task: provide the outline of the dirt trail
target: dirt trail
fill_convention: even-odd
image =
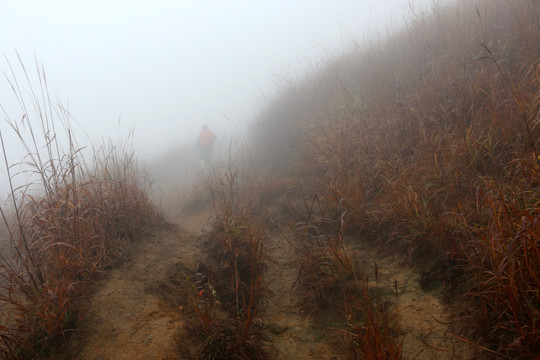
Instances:
[[[91,297],[90,317],[81,324],[80,333],[69,357],[83,360],[130,359],[178,359],[175,337],[178,333],[178,329],[184,325],[183,313],[176,307],[172,306],[176,295],[174,290],[179,271],[185,270],[190,272],[195,271],[200,252],[197,242],[197,236],[206,223],[207,213],[190,218],[185,218],[182,223],[183,228],[172,227],[158,231],[144,240],[137,243],[132,250],[130,258],[125,264],[115,269],[96,286],[98,290]]]
[[[373,291],[379,293],[386,299],[392,302],[399,316],[399,326],[403,341],[403,359],[428,360],[434,359],[443,360],[461,360],[475,358],[475,349],[452,335],[448,328],[448,313],[439,298],[441,290],[434,290],[428,293],[420,287],[418,274],[404,264],[404,259],[396,255],[392,256],[381,256],[369,243],[361,242],[355,243],[354,252],[362,267],[372,281],[368,284]],[[375,280],[375,262],[377,263],[378,275],[378,280]]]
[[[270,259],[266,274],[266,282],[269,289],[273,294],[272,299],[260,314],[263,320],[270,330],[266,334],[269,353],[272,359],[292,360],[297,359],[337,359],[335,352],[327,341],[324,331],[314,323],[312,318],[301,313],[296,305],[298,300],[294,291],[293,285],[297,275],[296,263],[294,261],[294,253],[285,239],[281,236],[276,236],[270,239],[267,249]]]
[[[178,337],[186,333],[186,315],[179,308],[193,283],[190,278],[196,272],[203,256],[199,237],[207,224],[208,213],[202,212],[190,217],[183,216],[181,226],[160,230],[134,246],[129,260],[123,265],[115,269],[96,285],[96,291],[91,298],[90,316],[81,325],[81,329],[64,359],[98,360],[115,359],[145,359],[182,360],[178,346]],[[381,257],[368,244],[356,243],[352,250],[355,257],[365,270],[373,272],[374,262],[378,263],[378,280],[374,281],[374,273],[369,274],[371,287],[398,306],[401,332],[404,337],[404,359],[439,359],[444,360],[473,358],[473,351],[463,343],[451,337],[444,324],[445,312],[435,293],[424,292],[418,285],[418,275],[401,264],[402,260],[397,257]],[[267,249],[271,259],[268,264],[265,282],[274,295],[262,309],[260,314],[265,327],[264,338],[269,358],[282,360],[305,359],[335,360],[347,358],[344,349],[334,349],[330,343],[332,336],[336,337],[338,324],[317,324],[309,317],[302,314],[295,305],[297,300],[292,287],[296,274],[293,252],[286,240],[279,235],[270,239]],[[397,281],[398,295],[394,294]]]
[[[374,262],[378,264],[378,280],[368,282],[372,291],[380,295],[387,301],[393,304],[398,314],[401,339],[404,339],[403,359],[428,360],[434,359],[443,360],[461,360],[475,358],[475,353],[473,348],[452,336],[445,324],[447,313],[438,296],[438,291],[428,292],[421,289],[418,281],[419,275],[404,264],[404,260],[398,256],[381,256],[369,243],[356,242],[351,251],[356,260],[368,274],[370,279],[374,279]],[[267,281],[276,301],[272,302],[261,314],[265,323],[275,325],[279,331],[286,330],[279,334],[271,335],[269,346],[273,359],[333,359],[349,359],[345,349],[336,348],[330,344],[340,333],[337,329],[344,325],[341,319],[327,319],[327,323],[315,322],[308,316],[303,316],[295,305],[298,300],[293,289],[293,284],[296,277],[296,265],[294,261],[294,252],[282,237],[274,237],[271,241],[270,253],[273,260],[268,266]],[[397,283],[397,296],[395,291]]]

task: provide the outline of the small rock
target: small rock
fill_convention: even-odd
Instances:
[[[266,324],[260,319],[258,318],[254,320],[254,324],[257,328],[262,329],[266,328]]]
[[[269,324],[268,329],[271,333],[278,335],[284,333],[288,328],[288,326],[286,325],[278,324],[273,322]]]

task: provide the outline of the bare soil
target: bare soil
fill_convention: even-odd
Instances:
[[[477,355],[474,348],[455,337],[449,330],[448,314],[440,299],[440,288],[427,293],[419,285],[419,275],[406,265],[404,259],[397,256],[383,256],[368,243],[354,241],[355,247],[349,249],[357,262],[373,281],[368,282],[371,290],[392,304],[393,309],[398,315],[400,338],[403,342],[403,359],[426,360],[430,359],[453,360],[473,359]],[[350,354],[342,347],[345,342],[340,341],[343,334],[344,319],[330,316],[315,318],[301,312],[298,308],[298,294],[293,285],[298,273],[294,259],[294,252],[286,240],[279,236],[271,239],[270,246],[271,261],[268,268],[267,279],[269,287],[273,294],[273,299],[261,315],[265,324],[277,325],[278,329],[287,329],[278,335],[271,334],[268,345],[273,359],[326,359],[333,360],[350,358]],[[377,280],[374,271],[375,263],[377,263]]]
[[[185,325],[185,313],[180,304],[185,300],[186,286],[190,286],[189,274],[195,273],[200,251],[198,244],[198,237],[207,219],[207,214],[199,214],[185,220],[184,227],[170,227],[159,231],[138,242],[132,250],[130,259],[123,265],[111,271],[109,275],[95,285],[96,289],[89,300],[91,305],[88,318],[81,324],[79,332],[73,339],[63,358],[74,358],[83,360],[126,359],[179,359],[177,352],[177,337],[180,331]]]
[[[194,277],[203,256],[201,235],[208,221],[208,211],[190,216],[183,216],[180,226],[160,230],[134,246],[130,259],[96,284],[96,289],[91,298],[89,315],[63,355],[56,358],[89,360],[118,359],[154,359],[171,360],[192,358],[197,345],[189,334],[189,317],[193,317],[193,305],[197,290],[194,286]],[[403,354],[405,359],[472,359],[475,351],[448,332],[447,314],[438,297],[438,291],[424,292],[418,284],[418,274],[407,268],[399,257],[382,257],[367,244],[357,244],[352,250],[356,259],[366,271],[378,263],[378,278],[370,274],[370,286],[381,294],[397,308],[401,333],[404,343]],[[339,321],[314,319],[298,310],[296,293],[293,287],[296,271],[292,250],[283,236],[274,236],[268,245],[270,259],[267,265],[266,284],[272,295],[260,314],[264,330],[263,340],[270,359],[349,359],[346,349],[335,346],[337,337],[341,336]]]
[[[273,236],[268,247],[269,258],[266,276],[267,286],[271,293],[270,299],[267,305],[260,314],[267,329],[266,336],[268,352],[272,359],[281,359],[285,360],[300,359],[339,359],[344,349],[334,349],[331,343],[331,339],[326,329],[316,324],[315,320],[310,316],[301,312],[297,307],[298,299],[297,294],[293,285],[297,275],[296,265],[294,261],[294,253],[286,239],[281,236]]]
[[[419,274],[406,265],[405,259],[397,255],[383,256],[368,243],[364,242],[355,242],[354,254],[371,281],[369,283],[371,290],[381,295],[393,304],[394,311],[398,314],[398,322],[403,344],[403,359],[428,360],[432,359],[451,360],[460,360],[476,358],[477,354],[472,346],[458,339],[449,329],[451,322],[446,308],[441,301],[441,288],[436,288],[430,291],[424,291],[421,287],[419,281]],[[377,263],[377,276],[375,276],[375,263]]]

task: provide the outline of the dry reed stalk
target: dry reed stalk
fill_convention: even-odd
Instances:
[[[397,314],[392,314],[390,310],[385,307],[381,300],[373,296],[369,290],[367,278],[364,276],[361,280],[358,298],[346,300],[344,305],[346,310],[348,326],[344,333],[346,338],[349,342],[354,359],[366,359],[375,360],[379,359],[396,360],[402,359],[403,339],[399,341],[399,331],[397,321]]]

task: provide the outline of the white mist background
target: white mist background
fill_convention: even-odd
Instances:
[[[55,0],[0,0],[0,51],[5,56],[0,61],[0,72],[10,75],[9,63],[14,68],[21,83],[25,81],[18,64],[17,52],[28,69],[33,86],[40,87],[34,69],[36,61],[45,68],[51,98],[57,98],[68,108],[71,115],[86,133],[85,140],[98,145],[104,139],[125,139],[129,131],[134,130],[133,146],[140,158],[152,158],[181,143],[194,143],[202,124],[206,123],[219,135],[240,131],[272,96],[278,80],[301,76],[325,60],[346,50],[354,42],[385,35],[387,29],[400,27],[411,14],[431,5],[433,0],[276,0],[271,1],[225,0],[97,0],[90,1]],[[2,78],[0,82],[0,103],[12,120],[21,118],[22,113],[6,80]],[[24,154],[11,149],[11,161],[19,161]],[[9,130],[4,118],[0,123],[0,128],[5,134]],[[8,139],[8,148],[17,147],[11,144]]]

